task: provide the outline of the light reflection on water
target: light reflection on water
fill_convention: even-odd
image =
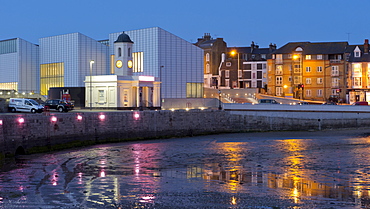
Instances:
[[[254,197],[277,196],[291,201],[292,204],[303,204],[307,199],[320,201],[325,200],[346,202],[361,206],[369,206],[370,184],[370,167],[367,161],[370,156],[370,138],[346,137],[309,139],[299,138],[247,138],[242,135],[238,138],[233,135],[222,135],[231,136],[230,139],[211,137],[199,137],[158,141],[150,141],[98,146],[90,148],[60,152],[54,154],[27,156],[19,163],[17,168],[0,174],[0,205],[14,201],[18,204],[40,203],[62,206],[79,204],[86,207],[93,207],[99,205],[117,205],[134,204],[152,205],[169,202],[181,198],[179,205],[206,205],[213,201],[221,206],[236,206],[246,204],[240,194],[248,194]],[[201,200],[205,194],[216,193],[226,194],[223,200]],[[60,201],[53,200],[58,195]]]

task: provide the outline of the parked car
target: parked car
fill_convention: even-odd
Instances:
[[[365,106],[369,105],[367,101],[359,101],[352,104],[353,105],[367,105]]]
[[[277,100],[271,99],[260,99],[258,103],[261,104],[281,104],[276,101]]]
[[[39,113],[43,112],[44,107],[32,99],[22,98],[10,98],[8,107],[11,112],[29,112],[34,113],[39,112]]]
[[[60,112],[67,112],[74,109],[74,104],[61,99],[54,99],[52,100],[47,100],[44,104],[45,111],[48,110],[56,110]]]
[[[327,102],[325,103],[321,104],[323,105],[337,105],[337,103],[333,102]]]

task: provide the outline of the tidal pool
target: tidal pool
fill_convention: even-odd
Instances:
[[[129,142],[101,145],[33,155],[20,156],[8,162],[0,168],[0,208],[272,208],[370,208],[370,129],[351,130],[331,130],[316,132],[282,132],[226,134]]]

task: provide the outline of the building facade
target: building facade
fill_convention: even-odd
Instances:
[[[328,101],[332,99],[345,102],[347,84],[346,80],[347,76],[345,53],[344,53],[349,43],[345,42],[324,42],[320,43],[302,42],[291,42],[276,50],[272,55],[272,58],[268,60],[268,84],[267,93],[271,95],[289,97],[318,101]]]
[[[39,75],[39,47],[36,45],[19,38],[12,39],[0,41],[0,75],[1,73],[0,82],[0,90],[8,90],[16,91],[22,94],[38,93],[40,89]],[[4,92],[0,91],[0,95]]]
[[[69,34],[47,37],[39,39],[40,47],[40,89],[42,95],[48,95],[49,88],[54,87],[83,87],[84,85],[85,76],[91,75],[106,75],[108,72],[109,63],[108,50],[109,50],[108,46],[80,33],[73,33]],[[90,61],[94,61],[93,69],[90,69]]]
[[[370,102],[370,61],[369,46],[369,42],[366,38],[363,45],[352,45],[348,46],[345,54],[347,62],[347,80],[346,78],[347,84],[347,96],[349,103],[353,103],[359,101],[365,101]]]
[[[203,49],[204,51],[204,87],[207,88],[218,88],[219,84],[220,76],[220,65],[222,58],[222,54],[225,54],[227,51],[227,45],[223,38],[215,38],[217,39],[212,38],[210,34],[209,33],[205,33],[203,37],[198,39],[197,43],[193,44]]]
[[[132,52],[133,66],[132,70],[134,76],[153,76],[158,78],[161,83],[160,89],[162,99],[167,98],[203,98],[203,50],[200,48],[158,27],[149,28],[129,31],[124,31],[134,43],[132,47]],[[122,32],[118,32],[109,34],[109,54],[114,64],[114,43]],[[111,67],[112,74],[115,74],[113,63]]]
[[[220,89],[234,89],[257,88],[264,91],[265,87],[267,84],[267,59],[271,57],[272,52],[276,49],[276,45],[270,44],[269,48],[261,48],[257,45],[252,42],[251,47],[228,47],[228,53],[223,57],[226,58],[222,60],[220,67]]]

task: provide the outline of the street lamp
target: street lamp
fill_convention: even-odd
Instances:
[[[91,60],[90,63],[90,110],[92,110],[92,69],[94,62],[94,60]]]
[[[222,109],[221,102],[221,90],[218,90],[219,96],[219,108],[217,109],[221,110]]]
[[[162,69],[164,68],[163,64],[162,67],[161,65],[159,71],[160,85],[160,92],[159,90],[160,98],[160,106],[162,110]]]

